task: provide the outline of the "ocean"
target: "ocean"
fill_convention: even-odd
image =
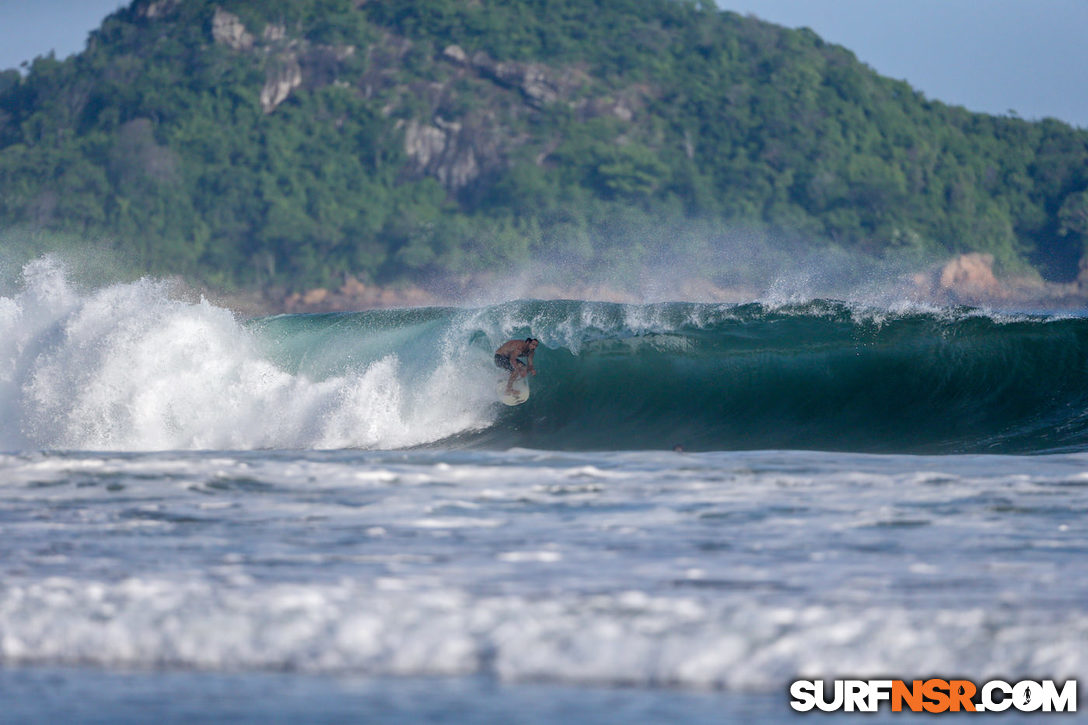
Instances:
[[[138,722],[641,723],[794,722],[789,683],[801,679],[1087,680],[1088,652],[1088,318],[1078,314],[810,298],[732,304],[672,302],[630,305],[572,300],[522,300],[465,306],[246,319],[154,280],[81,287],[55,261],[37,260],[0,302],[0,721],[134,724]],[[505,339],[539,337],[530,401],[510,408],[496,402],[493,352]],[[839,712],[819,720],[929,721],[885,708],[875,716]],[[1007,712],[1001,722],[1037,722],[1043,714]]]

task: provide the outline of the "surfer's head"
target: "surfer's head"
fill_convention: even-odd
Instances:
[[[525,341],[528,346],[532,349],[535,349],[539,343],[539,340],[531,337],[527,337]]]

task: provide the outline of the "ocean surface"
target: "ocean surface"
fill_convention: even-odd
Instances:
[[[152,280],[92,287],[76,286],[59,263],[39,259],[0,300],[0,722],[770,723],[795,721],[787,688],[794,679],[957,677],[1088,681],[1088,322],[1082,315],[820,299],[763,300],[746,304],[667,303],[639,305],[527,300],[475,306],[244,319]],[[508,338],[539,337],[531,400],[512,409],[496,402],[493,350]],[[822,721],[924,721],[924,717],[888,713],[817,717]],[[1038,722],[1007,712],[1001,722]]]

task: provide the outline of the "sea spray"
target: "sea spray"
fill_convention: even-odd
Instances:
[[[266,354],[269,343],[223,308],[176,299],[167,283],[150,280],[116,284],[88,292],[75,291],[58,263],[43,259],[26,266],[23,286],[14,296],[0,298],[0,322],[3,326],[2,394],[3,446],[9,449],[32,447],[105,450],[396,447],[415,445],[486,425],[491,414],[489,377],[456,359],[465,352],[436,339],[424,367],[403,363],[396,349],[367,362],[346,359],[338,372],[317,377],[284,369]]]

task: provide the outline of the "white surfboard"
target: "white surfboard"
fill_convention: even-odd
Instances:
[[[509,406],[519,405],[527,401],[529,397],[529,387],[527,378],[518,378],[513,384],[514,393],[507,392],[507,384],[508,378],[504,377],[497,383],[497,391],[501,402]]]

